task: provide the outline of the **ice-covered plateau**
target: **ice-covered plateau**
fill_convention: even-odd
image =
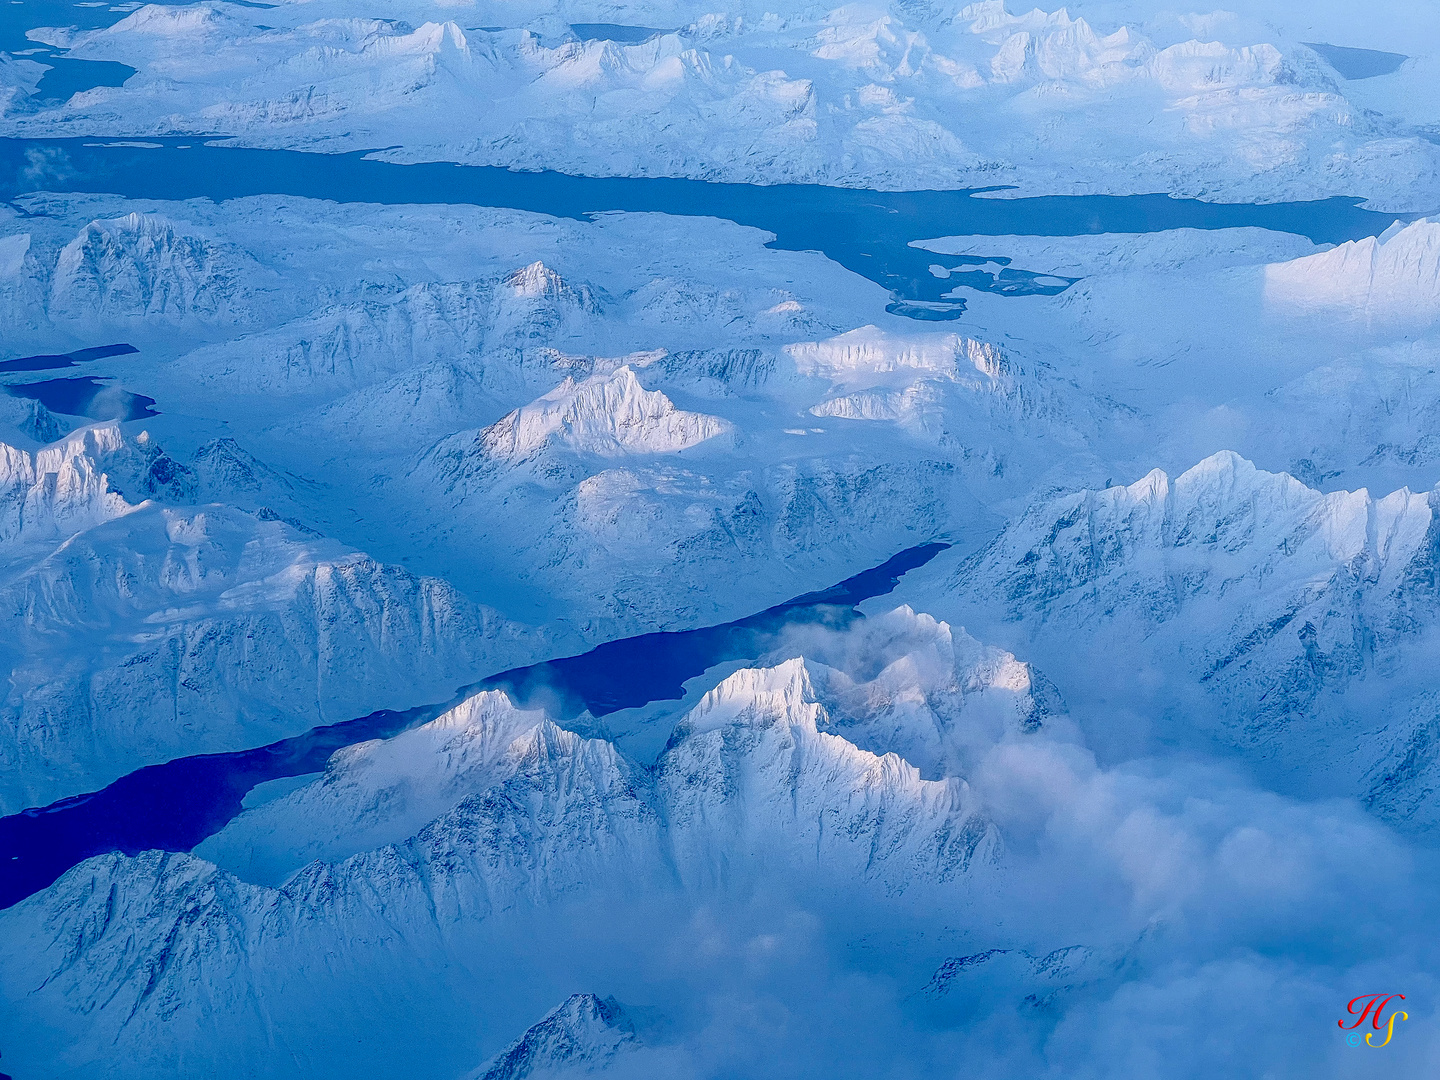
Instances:
[[[856,744],[908,743],[942,761],[946,746],[982,750],[1029,739],[1065,718],[1036,698],[1027,665],[903,607],[863,629],[864,639],[826,633],[812,645],[853,672],[799,657],[730,674],[683,717],[653,768],[628,759],[608,743],[563,730],[542,712],[517,709],[502,693],[483,692],[420,729],[339,752],[320,779],[247,812],[199,850],[235,873],[193,854],[106,855],[79,865],[49,889],[0,914],[0,968],[8,1051],[40,1077],[121,1057],[163,1071],[179,1061],[236,1077],[272,1062],[277,1038],[292,1058],[340,1076],[355,1056],[333,1032],[370,1011],[349,993],[359,982],[394,1036],[374,1061],[400,1060],[427,1025],[453,1033],[481,1016],[479,1032],[426,1058],[433,1071],[473,1050],[527,1005],[481,1007],[527,925],[563,922],[566,907],[593,912],[621,901],[667,919],[667,896],[722,902],[757,886],[895,910],[959,911],[1000,872],[1004,845],[968,785],[949,769],[930,780],[894,752],[871,752]],[[592,1001],[569,1021],[616,1027]],[[414,989],[443,969],[447,990],[438,1001]],[[535,992],[549,992],[557,977],[540,963]],[[535,1036],[500,1055],[539,1054]]]
[[[743,4],[722,14],[700,7],[640,4],[592,10],[561,3],[530,3],[519,9],[409,3],[371,14],[327,1],[258,10],[222,3],[140,7],[104,30],[32,30],[33,39],[66,48],[71,58],[117,60],[138,70],[122,87],[91,89],[60,102],[38,99],[28,70],[8,65],[4,131],[24,135],[222,134],[256,145],[329,150],[393,147],[393,156],[609,175],[674,175],[753,182],[803,181],[893,188],[958,187],[1018,183],[1031,190],[1129,193],[1160,190],[1236,200],[1365,195],[1398,209],[1433,210],[1440,150],[1425,137],[1440,117],[1418,71],[1377,90],[1348,83],[1304,43],[1316,29],[1290,12],[1178,18],[1167,10],[1101,9],[1088,21],[1062,10],[1011,13],[1000,0],[969,4],[880,3],[776,12]],[[578,39],[568,25],[598,16],[645,26],[678,27],[639,43]],[[497,18],[509,28],[473,24]]]

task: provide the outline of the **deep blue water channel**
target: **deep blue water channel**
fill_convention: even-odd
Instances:
[[[821,253],[892,292],[891,312],[927,321],[959,318],[965,305],[956,285],[1012,296],[1061,292],[1072,283],[1010,267],[1005,251],[996,252],[1002,274],[967,273],[956,281],[932,275],[930,265],[956,259],[909,246],[912,241],[955,235],[1023,235],[1068,236],[1104,233],[1145,233],[1177,228],[1212,229],[1252,226],[1302,235],[1318,243],[1336,243],[1378,234],[1400,216],[1366,210],[1349,198],[1270,204],[1213,203],[1164,195],[993,197],[995,189],[889,192],[797,184],[751,185],[668,178],[575,176],[554,172],[526,172],[441,162],[405,164],[373,159],[367,151],[328,154],[207,144],[201,139],[156,138],[143,147],[81,139],[32,140],[0,139],[0,199],[38,190],[111,193],[139,200],[229,199],[269,194],[384,204],[466,204],[514,209],[577,219],[614,210],[723,218],[774,233],[773,248]]]
[[[250,750],[188,757],[134,771],[101,790],[0,818],[0,909],[43,889],[84,859],[115,850],[131,855],[150,849],[187,851],[240,814],[245,795],[258,783],[319,771],[335,750],[365,740],[388,737],[434,718],[481,689],[504,689],[522,703],[543,690],[549,708],[568,721],[587,710],[595,717],[661,700],[680,700],[685,681],[722,662],[757,658],[775,646],[784,627],[805,623],[843,627],[864,617],[854,606],[867,598],[891,592],[904,574],[932,560],[948,544],[929,543],[909,549],[824,591],[804,595],[740,620],[687,631],[652,633],[605,643],[582,654],[505,671],[462,689],[448,702],[400,711],[384,710]]]

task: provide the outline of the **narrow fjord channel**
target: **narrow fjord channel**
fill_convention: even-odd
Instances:
[[[845,625],[862,617],[854,605],[892,590],[904,574],[927,563],[950,545],[932,542],[909,549],[826,590],[804,595],[736,621],[693,630],[651,633],[604,643],[582,654],[504,671],[460,690],[451,701],[399,711],[384,710],[250,750],[188,757],[135,770],[101,790],[0,818],[0,909],[43,889],[84,859],[115,850],[132,856],[150,848],[185,852],[240,814],[245,795],[258,784],[319,771],[334,751],[365,740],[388,737],[434,718],[478,691],[502,688],[522,703],[542,692],[563,721],[587,713],[597,717],[654,701],[682,699],[685,681],[727,661],[757,658],[773,647],[786,627],[798,624]]]

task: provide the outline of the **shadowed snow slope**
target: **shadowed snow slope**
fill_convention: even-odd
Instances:
[[[241,252],[199,235],[177,231],[173,223],[161,216],[133,213],[117,219],[91,222],[60,253],[55,269],[49,305],[53,317],[84,321],[103,319],[156,318],[173,321],[192,319],[230,323],[248,321],[260,268]]]
[[[551,1011],[486,1065],[467,1076],[464,1080],[521,1080],[531,1076],[583,1075],[604,1071],[615,1063],[616,1059],[637,1049],[639,1044],[634,1023],[620,1004],[612,997],[601,999],[592,994],[576,994]]]

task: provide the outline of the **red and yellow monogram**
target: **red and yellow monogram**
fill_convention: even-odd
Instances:
[[[1347,1013],[1355,1019],[1349,1024],[1343,1019],[1337,1022],[1340,1028],[1355,1031],[1346,1041],[1354,1047],[1360,1044],[1359,1032],[1354,1029],[1360,1029],[1367,1019],[1371,1021],[1374,1031],[1365,1033],[1364,1041],[1367,1046],[1380,1047],[1387,1046],[1393,1036],[1396,1019],[1409,1020],[1408,1013],[1396,1009],[1389,1014],[1388,1021],[1384,1021],[1384,1012],[1391,999],[1406,1000],[1403,994],[1373,994],[1358,996],[1347,1003]],[[1381,1030],[1382,1022],[1386,1024],[1384,1041],[1377,1043],[1372,1041],[1375,1034]]]

